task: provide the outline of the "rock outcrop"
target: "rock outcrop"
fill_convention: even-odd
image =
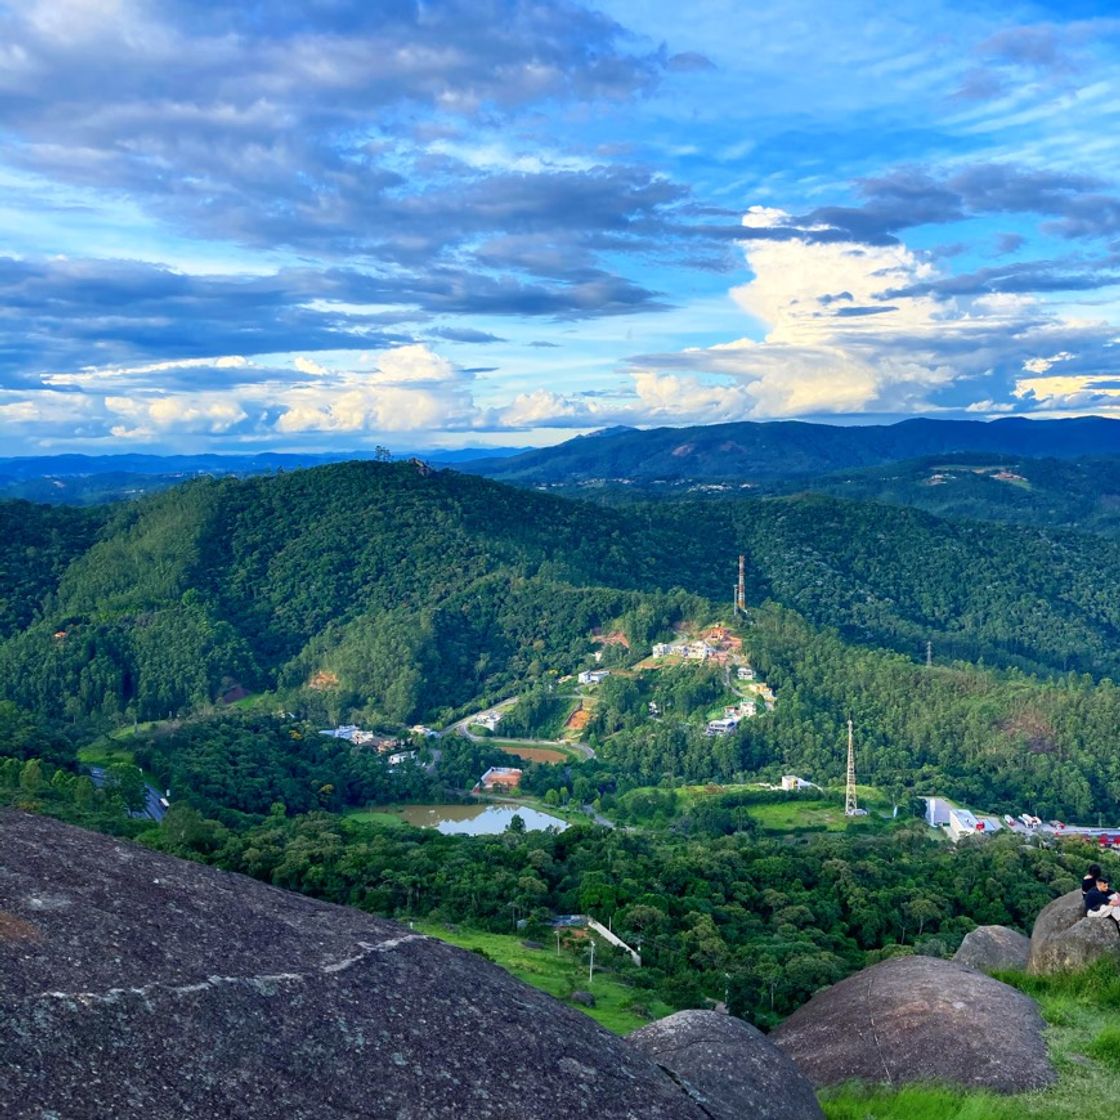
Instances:
[[[526,986],[480,958],[392,923],[31,815],[0,811],[0,1116],[12,1120],[57,1116],[72,1120],[202,1120],[236,1116],[240,1120],[389,1120],[549,1120],[563,1116],[626,1120],[705,1120],[706,1113],[655,1063],[581,1014]]]
[[[963,966],[945,960],[916,956],[888,960],[856,974],[817,994],[779,1027],[772,1037],[817,1087],[858,1080],[896,1085],[915,1082],[938,1081],[1005,1092],[1020,1092],[1052,1084],[1056,1076],[1047,1056],[1041,1017],[1033,1001],[1013,988]]]
[[[1110,918],[1087,917],[1083,911],[1082,892],[1078,889],[1059,897],[1046,906],[1037,917],[1031,934],[1028,972],[1041,975],[1061,971],[1082,968],[1103,957],[1114,957],[1120,963],[1120,926]]]
[[[1006,969],[1024,970],[1027,966],[1030,954],[1030,940],[1021,933],[1004,926],[988,925],[978,927],[967,934],[953,957],[954,962],[984,972]]]
[[[824,1120],[812,1086],[788,1056],[776,1048],[758,1029],[738,1019],[711,1011],[687,1010],[669,1016],[629,1034],[627,1041],[669,1072],[713,1120]]]

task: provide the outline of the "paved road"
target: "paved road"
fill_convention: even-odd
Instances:
[[[558,740],[519,738],[508,738],[496,732],[494,738],[500,739],[502,743],[537,748],[565,748],[575,751],[581,758],[586,760],[595,758],[595,752],[587,743]],[[514,696],[471,714],[449,727],[446,733],[458,733],[475,742],[489,741],[489,737],[477,735],[469,730],[469,724],[478,722],[478,717],[487,711],[508,709],[514,705],[519,697]]]
[[[151,786],[146,784],[146,805],[144,810],[130,811],[129,815],[133,817],[147,817],[157,822],[161,822],[167,811],[161,802],[162,795],[160,791]],[[104,785],[106,777],[106,768],[95,766],[89,766],[88,768],[91,779],[96,787],[100,787]]]

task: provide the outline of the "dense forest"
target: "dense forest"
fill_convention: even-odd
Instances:
[[[727,998],[733,1012],[769,1028],[818,989],[867,964],[896,953],[948,954],[978,923],[1027,927],[1046,901],[1074,887],[1092,851],[1086,847],[1057,850],[1027,846],[1012,838],[968,842],[955,849],[931,839],[918,822],[890,833],[810,836],[798,844],[759,838],[754,828],[695,832],[623,831],[578,824],[564,832],[511,830],[493,837],[446,836],[432,831],[360,824],[323,811],[287,817],[281,804],[253,822],[227,826],[185,803],[175,805],[158,828],[124,816],[130,798],[123,775],[106,789],[38,761],[0,760],[0,803],[45,810],[80,824],[130,834],[161,850],[251,875],[281,887],[403,919],[418,917],[540,937],[553,913],[587,913],[612,922],[615,931],[642,949],[642,969],[633,968],[624,957],[603,961],[634,987],[634,1011],[655,998],[676,1007],[703,1006],[706,1001]]]
[[[851,641],[920,657],[931,640],[939,659],[977,661],[1039,673],[1118,674],[1120,544],[1098,538],[1024,528],[947,522],[917,511],[813,497],[710,503],[639,504],[614,510],[502,486],[449,471],[429,473],[405,464],[364,462],[248,479],[200,480],[158,495],[95,512],[0,504],[12,531],[3,543],[5,640],[0,645],[0,694],[35,712],[105,726],[121,719],[167,717],[213,702],[230,687],[299,689],[318,679],[325,718],[438,719],[476,698],[489,698],[549,669],[567,673],[582,663],[590,631],[620,617],[639,643],[728,597],[738,553],[748,556],[748,601],[776,600]]]
[[[0,803],[42,810],[288,887],[388,914],[538,934],[553,912],[594,913],[643,946],[643,968],[627,981],[678,1008],[725,997],[736,1011],[767,1027],[820,987],[887,953],[949,953],[975,923],[1027,925],[1046,900],[1070,887],[1090,852],[1025,846],[1012,837],[948,848],[914,819],[916,795],[946,793],[985,809],[1084,819],[1115,812],[1120,793],[1118,653],[1120,546],[1098,536],[943,520],[924,512],[815,495],[598,506],[407,464],[361,462],[247,479],[204,479],[130,503],[90,511],[1,504]],[[490,838],[447,836],[345,815],[351,810],[410,802],[465,800],[482,770],[510,759],[489,739],[410,737],[407,725],[418,718],[442,724],[514,695],[500,734],[552,737],[577,699],[570,675],[595,661],[612,671],[588,699],[590,759],[524,766],[523,793],[567,816],[565,833],[512,831]],[[747,557],[749,613],[735,624],[754,672],[772,688],[778,703],[720,736],[705,735],[705,721],[736,696],[729,668],[644,662],[652,643],[723,620],[739,552]],[[746,788],[793,770],[828,787],[843,775],[846,718],[856,721],[860,778],[879,787],[886,809],[840,832],[775,836],[766,811],[789,802],[830,804],[825,789],[794,795]],[[385,752],[319,734],[328,723],[353,720],[416,753],[393,764]],[[162,826],[143,819],[146,779],[174,792]],[[613,831],[587,823],[580,808],[618,823]]]

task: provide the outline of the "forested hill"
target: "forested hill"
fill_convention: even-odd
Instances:
[[[514,483],[569,484],[601,479],[624,479],[639,483],[663,480],[766,482],[955,452],[983,452],[1057,458],[1120,454],[1120,421],[1096,417],[1043,421],[1008,418],[992,422],[915,419],[884,426],[845,427],[801,422],[742,422],[687,428],[663,428],[646,431],[616,429],[500,460],[488,459],[462,465],[462,469]]]
[[[52,542],[47,554],[8,538],[0,546],[0,561],[19,578],[4,581],[10,637],[0,645],[0,694],[31,710],[62,716],[153,717],[211,701],[234,683],[250,688],[320,685],[337,715],[364,708],[396,721],[436,717],[474,699],[520,686],[549,668],[567,672],[584,663],[591,629],[617,623],[635,643],[647,642],[679,620],[716,611],[704,601],[728,602],[740,551],[747,556],[749,601],[776,600],[856,641],[921,657],[930,639],[938,659],[979,660],[1033,670],[1120,676],[1120,544],[1093,537],[943,521],[916,511],[815,496],[716,503],[662,503],[610,509],[510,487],[452,471],[422,472],[407,464],[352,462],[270,477],[202,480],[97,514],[0,505],[9,524],[22,523]]]
[[[792,484],[789,489],[799,488],[854,500],[911,506],[945,517],[1074,530],[1120,538],[1120,457],[1087,457],[1074,460],[974,453],[936,456],[834,474]]]

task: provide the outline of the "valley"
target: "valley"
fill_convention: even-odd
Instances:
[[[586,503],[405,463],[343,463],[272,477],[196,481],[131,503],[88,511],[0,503],[7,620],[0,655],[0,803],[39,810],[305,894],[389,916],[488,955],[526,981],[622,1031],[674,1008],[721,1006],[770,1030],[820,989],[863,967],[902,955],[948,957],[977,924],[1027,928],[1048,900],[1071,888],[1087,860],[1120,861],[1096,836],[1020,828],[931,827],[923,817],[932,798],[1005,816],[1108,825],[1120,798],[1117,608],[1109,592],[1120,550],[1104,537],[939,518],[925,512],[823,495]],[[593,933],[563,934],[564,915],[589,915],[640,952],[641,967]],[[845,814],[847,720],[853,720],[860,817]],[[171,795],[162,821],[141,817],[145,783]]]

